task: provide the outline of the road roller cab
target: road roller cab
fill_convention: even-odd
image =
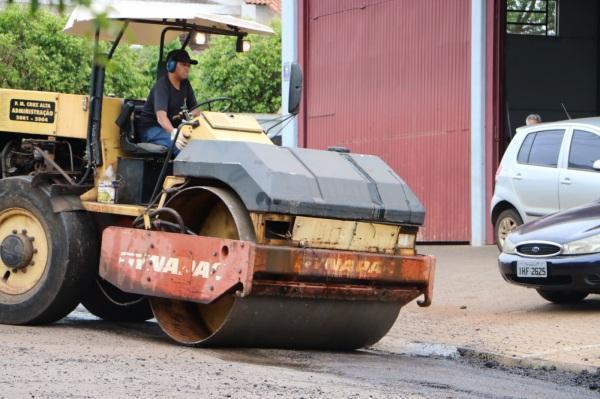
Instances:
[[[62,318],[80,303],[104,320],[141,321],[154,317],[168,336],[185,345],[253,346],[300,348],[352,349],[373,344],[388,332],[403,305],[421,296],[420,306],[431,304],[435,261],[429,256],[417,254],[415,241],[426,214],[421,204],[403,180],[377,156],[275,146],[252,115],[210,111],[213,103],[224,98],[200,101],[203,111],[195,118],[183,109],[179,131],[190,135],[190,143],[173,159],[171,148],[142,144],[135,132],[135,114],[142,102],[103,96],[106,65],[98,60],[111,58],[119,43],[160,44],[160,61],[165,44],[178,39],[184,48],[196,33],[235,36],[239,50],[247,34],[272,34],[269,27],[218,13],[219,6],[145,2],[122,1],[104,10],[111,27],[97,25],[94,12],[78,7],[68,20],[65,33],[93,36],[98,50],[100,39],[113,42],[108,54],[94,57],[90,96],[0,89],[0,132],[2,179],[0,183],[0,322],[12,324],[48,323]],[[299,67],[292,65],[289,119],[298,112],[301,78]]]

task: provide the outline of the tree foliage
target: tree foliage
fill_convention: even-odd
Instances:
[[[66,19],[41,9],[32,13],[29,8],[12,6],[0,12],[0,87],[9,88],[81,94],[89,93],[93,44],[90,40],[61,33]],[[228,37],[216,37],[211,42],[211,47],[200,54],[192,54],[193,58],[199,59],[200,65],[193,67],[190,78],[199,100],[213,97],[228,96],[234,99],[234,111],[257,112],[274,112],[280,107],[280,25],[275,23],[276,35],[268,37],[251,35],[252,49],[250,53],[239,54],[235,52],[235,39]],[[107,67],[105,86],[105,95],[129,98],[145,98],[155,80],[159,49],[155,46],[129,46],[121,43]],[[109,43],[101,43],[101,51],[105,53],[109,50]],[[179,43],[175,42],[168,45],[164,52],[177,47]]]
[[[558,31],[557,23],[558,7],[558,0],[506,0],[506,12],[507,32],[515,34],[540,35],[548,35],[552,36],[557,35]]]
[[[251,43],[251,51],[244,53],[235,53],[235,38],[220,36],[210,41],[210,47],[202,53],[199,58],[198,72],[192,72],[192,83],[197,92],[197,97],[205,99],[222,96],[233,98],[231,112],[248,111],[260,113],[270,113],[275,112],[280,108],[281,100],[281,26],[278,20],[272,24],[276,34],[271,36],[249,35],[248,39]]]
[[[92,43],[87,40],[63,34],[64,18],[39,9],[34,15],[21,7],[10,7],[0,13],[0,87],[82,94],[89,92],[91,65],[93,52]],[[105,89],[107,94],[135,98],[145,96],[148,91],[149,81],[137,64],[136,51],[123,45],[115,54],[114,61],[109,64]]]
[[[0,86],[5,87],[33,90],[41,90],[80,93],[87,90],[90,71],[91,50],[82,40],[64,35],[60,32],[63,26],[62,20],[46,12],[39,12],[34,15],[20,8],[12,7],[0,13]]]
[[[48,0],[46,5],[57,8],[62,13],[68,5],[81,5],[90,6],[90,0]],[[31,12],[35,12],[39,9],[40,5],[40,0],[31,0],[29,1]],[[14,0],[8,0],[9,5],[10,4],[14,3]]]

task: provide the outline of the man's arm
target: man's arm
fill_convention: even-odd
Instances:
[[[174,127],[169,119],[167,115],[167,112],[163,110],[157,110],[156,113],[157,120],[160,125],[164,130],[168,132],[172,132],[174,129]]]
[[[169,132],[171,136],[171,140],[174,140],[177,129],[173,127],[173,126],[167,115],[166,111],[157,111],[156,113],[158,122],[165,131]],[[182,150],[188,143],[190,137],[190,133],[186,131],[181,131],[178,136],[175,145],[178,150]]]

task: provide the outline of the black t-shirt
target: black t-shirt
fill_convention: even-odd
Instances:
[[[178,90],[170,83],[167,74],[158,80],[152,88],[146,101],[143,110],[138,119],[138,126],[142,128],[146,128],[154,126],[160,126],[157,120],[156,111],[166,111],[168,118],[172,121],[173,116],[177,115],[181,111],[181,107],[185,104],[189,110],[197,105],[197,102],[192,87],[188,80],[181,81],[180,91]],[[175,128],[178,125],[174,124]]]

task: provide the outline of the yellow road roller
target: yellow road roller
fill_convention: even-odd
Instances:
[[[164,67],[164,45],[177,40],[184,49],[196,34],[235,36],[238,50],[247,34],[271,34],[270,27],[224,15],[205,5],[124,1],[113,3],[105,14],[110,26],[97,24],[96,9],[76,8],[68,20],[64,33],[91,37],[96,44],[89,95],[0,89],[0,324],[31,325],[50,323],[65,317],[80,303],[103,320],[137,322],[155,318],[165,334],[180,344],[198,346],[237,346],[347,350],[368,346],[380,340],[393,325],[402,306],[420,297],[419,306],[431,304],[435,258],[416,253],[415,240],[426,213],[418,199],[397,174],[377,156],[356,154],[339,147],[328,151],[276,146],[253,116],[211,110],[215,102],[228,102],[227,97],[200,101],[201,112],[183,108],[176,132],[190,137],[190,143],[174,157],[174,147],[141,142],[137,121],[144,101],[103,96],[106,66],[119,44],[159,44],[159,74]],[[299,67],[292,65],[289,115],[298,113],[302,78]],[[106,54],[99,54],[101,40],[113,43]]]

